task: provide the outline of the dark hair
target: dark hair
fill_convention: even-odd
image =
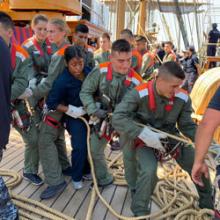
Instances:
[[[13,30],[14,24],[11,17],[6,13],[2,11],[0,11],[0,22],[3,26],[4,29],[7,29],[12,28]]]
[[[120,33],[121,35],[124,34],[128,35],[130,38],[134,37],[132,31],[129,29],[123,29]]]
[[[163,45],[167,44],[171,46],[173,49],[174,46],[172,42],[171,41],[167,41],[163,43],[165,44]]]
[[[74,45],[75,46],[70,46],[65,49],[64,56],[66,63],[68,64],[71,59],[74,58],[83,58],[83,55],[81,47]]]
[[[101,38],[107,38],[110,42],[110,35],[106,32],[104,32],[101,36]]]
[[[147,41],[146,37],[145,37],[141,35],[137,35],[135,38],[135,41],[138,42],[142,42],[146,43]]]
[[[212,26],[213,29],[216,29],[217,27],[217,23],[213,23]]]
[[[78,24],[75,28],[75,33],[79,32],[84,33],[89,33],[89,28],[84,24]]]
[[[32,28],[36,25],[41,21],[48,22],[48,17],[46,15],[42,14],[36,14],[33,18],[31,22],[31,26]]]
[[[131,47],[129,43],[127,43],[129,42],[123,39],[119,39],[119,40],[114,41],[112,45],[111,51],[113,52],[111,53],[116,52],[129,52],[131,51]]]
[[[171,75],[178,78],[183,80],[184,78],[185,80],[185,75],[183,70],[181,66],[177,63],[173,61],[168,61],[170,62],[166,62],[161,65],[158,69],[158,76],[163,75]]]

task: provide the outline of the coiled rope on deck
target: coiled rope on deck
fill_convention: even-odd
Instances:
[[[43,204],[37,201],[30,199],[27,198],[23,196],[17,195],[11,192],[11,189],[19,185],[22,180],[22,179],[21,175],[20,175],[14,171],[7,170],[3,169],[0,169],[0,176],[10,177],[9,178],[6,182],[7,187],[9,188],[9,192],[13,202],[18,208],[20,218],[26,220],[26,219],[37,220],[41,219],[42,217],[47,219],[56,220],[75,220],[71,217],[67,216],[63,214],[62,213],[50,208]]]
[[[194,220],[207,220],[215,214],[212,210],[204,209],[198,209],[198,195],[194,193],[189,185],[186,180],[188,176],[177,164],[171,163],[163,164],[163,169],[165,170],[165,174],[162,178],[158,183],[155,190],[154,194],[152,198],[155,203],[160,206],[161,210],[157,212],[153,213],[149,215],[137,217],[129,217],[121,215],[112,208],[101,194],[98,187],[97,181],[95,177],[95,172],[94,165],[91,153],[90,139],[90,135],[87,135],[88,154],[93,180],[93,186],[89,208],[86,220],[93,219],[91,214],[94,207],[96,194],[102,202],[106,207],[113,215],[119,219],[126,220],[152,219],[157,220],[165,219],[168,220],[172,219],[179,220],[187,219]],[[115,178],[115,184],[125,185],[123,165],[122,158],[122,153],[116,156],[116,157],[109,161],[108,168],[117,167],[116,172],[113,171],[113,175]],[[88,134],[90,134],[90,127],[87,121],[82,117],[79,118],[86,124]],[[180,139],[179,136],[175,138]]]
[[[86,120],[82,117],[79,118],[83,120],[87,127],[88,136],[87,134],[88,155],[91,167],[91,171],[94,183],[91,194],[91,198],[87,213],[86,220],[92,219],[93,210],[97,196],[110,212],[119,219],[126,220],[151,219],[158,220],[164,219],[167,220],[207,220],[214,215],[212,210],[198,208],[198,194],[193,191],[189,183],[189,175],[181,169],[174,161],[167,162],[162,164],[162,168],[165,172],[157,184],[152,199],[152,200],[162,209],[149,215],[137,217],[129,217],[121,215],[114,210],[100,193],[95,175],[94,165],[91,154],[90,137],[90,127]],[[27,219],[36,220],[42,217],[54,220],[73,220],[73,218],[69,217],[38,202],[12,193],[11,195],[14,203],[18,206],[20,216],[25,220]],[[124,176],[124,167],[122,157],[122,153],[119,153],[114,159],[107,158],[108,163],[108,167],[112,170],[115,180],[114,184],[121,185],[127,185]],[[14,172],[6,170],[0,170],[0,175],[11,177],[6,183],[10,189],[18,185],[21,181],[20,175]],[[162,132],[171,137],[180,141],[189,142],[181,138]],[[161,132],[153,128],[151,129],[155,131]]]

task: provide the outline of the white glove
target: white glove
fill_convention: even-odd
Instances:
[[[26,88],[23,94],[22,94],[17,98],[20,99],[25,99],[31,97],[33,94],[32,90],[30,88]]]
[[[85,109],[84,111],[83,107],[77,107],[72,105],[68,105],[68,109],[66,113],[65,111],[66,114],[70,116],[70,117],[77,118],[86,114]]]
[[[43,84],[45,82],[47,78],[45,77],[43,77],[40,82],[40,84]]]
[[[145,126],[141,132],[138,136],[147,146],[161,151],[165,152],[165,150],[160,141],[161,138],[165,138],[167,137],[166,135],[161,133],[157,133],[153,131],[147,127]]]
[[[31,79],[29,82],[29,87],[28,85],[29,88],[34,89],[36,87],[37,79],[35,78]]]

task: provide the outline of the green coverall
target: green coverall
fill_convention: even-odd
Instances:
[[[148,79],[150,77],[154,70],[154,65],[155,63],[154,58],[153,56],[155,55],[151,54],[151,52],[148,52],[144,54],[142,58],[142,62],[141,71],[140,70],[141,75],[143,78],[144,79]]]
[[[56,128],[52,127],[43,121],[39,124],[39,137],[38,141],[40,158],[45,178],[45,182],[49,185],[57,185],[64,182],[64,178],[62,174],[62,170],[64,170],[70,166],[67,156],[65,139],[64,134],[65,128],[61,125]],[[65,42],[60,47],[58,51],[52,55],[51,61],[48,68],[48,75],[45,79],[43,83],[39,83],[33,90],[33,98],[37,100],[41,98],[46,97],[52,87],[54,81],[58,75],[62,73],[65,67],[64,56],[64,50],[68,44]],[[49,112],[46,114],[54,119],[59,123],[61,120],[63,114],[60,112]]]
[[[18,111],[20,118],[22,118],[23,125],[27,128],[27,130],[20,127],[15,123],[13,123],[15,128],[21,135],[25,144],[24,163],[24,173],[28,173],[37,174],[38,172],[39,158],[37,141],[38,143],[38,132],[36,127],[32,116],[30,116],[25,100],[19,100],[18,98],[25,90],[28,85],[28,76],[34,72],[32,66],[29,64],[31,63],[30,58],[28,54],[24,49],[19,46],[15,46],[16,50],[16,65],[12,75],[11,101],[14,106],[12,110],[14,109]]]
[[[94,54],[94,59],[96,63],[96,64],[105,63],[103,62],[108,62],[109,61],[110,51],[104,51],[100,50],[100,51]]]
[[[98,109],[96,105],[95,95],[99,93],[98,97],[97,97],[103,108],[107,109],[111,108],[114,109],[116,105],[120,102],[125,93],[136,85],[140,84],[142,80],[140,76],[136,72],[129,86],[125,86],[124,81],[126,79],[126,75],[121,74],[113,71],[112,74],[112,80],[107,82],[106,76],[107,72],[107,68],[101,68],[98,65],[87,77],[83,83],[80,95],[81,100],[88,114],[91,115],[95,113]],[[109,173],[107,168],[104,154],[104,150],[108,141],[104,138],[99,138],[96,132],[92,132],[91,137],[91,151],[94,163],[96,176],[99,185],[107,185],[113,181],[113,176]],[[111,106],[108,105],[103,97],[102,98],[103,94],[110,98],[111,102]],[[108,66],[104,64],[104,66]]]
[[[131,209],[136,216],[146,215],[150,212],[149,207],[150,199],[156,185],[157,178],[156,174],[157,168],[157,161],[153,149],[149,147],[142,147],[134,148],[134,142],[135,140],[141,132],[143,128],[135,123],[136,122],[151,126],[164,131],[177,135],[181,132],[193,141],[194,139],[196,128],[196,124],[192,121],[191,116],[192,111],[190,98],[185,92],[180,92],[175,95],[172,110],[170,111],[165,110],[165,106],[168,104],[169,100],[158,95],[154,86],[154,92],[156,105],[156,109],[154,112],[149,109],[149,99],[147,86],[142,85],[138,86],[126,95],[121,102],[116,108],[113,114],[113,126],[128,142],[124,145],[123,152],[125,171],[125,176],[130,189],[133,193],[132,200]],[[185,146],[180,148],[180,154],[176,160],[178,164],[190,174],[194,159],[194,149],[190,146]],[[204,188],[196,186],[200,197],[199,204],[201,208],[213,208],[211,196],[211,185],[209,180],[204,178],[205,187]]]

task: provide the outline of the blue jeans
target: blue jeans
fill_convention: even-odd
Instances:
[[[73,181],[80,181],[82,178],[83,174],[89,174],[90,172],[90,168],[89,163],[87,157],[87,130],[86,126],[83,121],[79,120],[81,119],[76,119],[68,117],[66,121],[66,128],[68,132],[71,137],[72,153],[71,152],[72,172],[72,177]]]

